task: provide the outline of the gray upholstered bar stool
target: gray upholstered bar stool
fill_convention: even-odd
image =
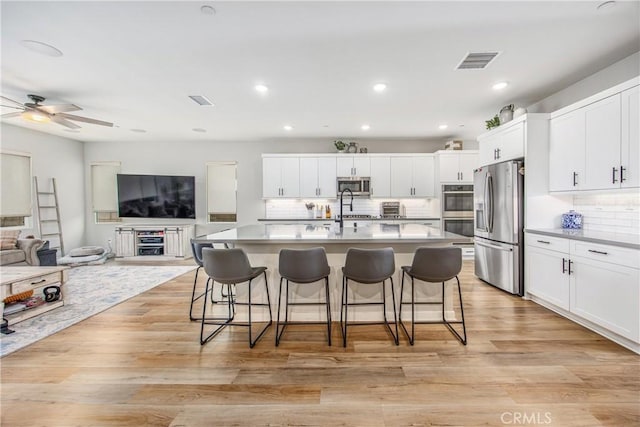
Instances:
[[[447,327],[462,344],[466,345],[467,341],[466,329],[460,284],[458,277],[462,267],[462,252],[460,247],[421,247],[416,250],[411,266],[403,266],[401,288],[399,315],[399,322],[411,345],[415,343],[415,324],[445,324]],[[461,321],[448,321],[445,316],[445,282],[454,278],[456,279],[458,291],[461,315]],[[441,301],[415,301],[415,280],[434,283],[441,282]],[[416,305],[441,305],[442,321],[415,321],[415,309]],[[411,333],[409,333],[402,319],[402,307],[406,304],[411,304]],[[404,282],[405,274],[411,278],[411,302],[404,302]],[[463,337],[451,326],[453,324],[462,324],[463,332]]]
[[[267,267],[252,267],[244,250],[239,248],[233,249],[225,249],[203,248],[202,252],[204,268],[209,277],[207,280],[204,298],[203,313],[201,321],[200,341],[201,345],[209,341],[226,326],[243,326],[249,328],[249,344],[252,349],[272,323],[272,317],[266,271]],[[230,295],[227,299],[227,317],[206,317],[207,302],[210,286],[212,293],[214,281],[229,286],[248,282],[248,302],[239,302]],[[264,307],[268,310],[269,320],[267,324],[260,332],[256,338],[252,340],[252,310],[254,306]],[[260,275],[264,276],[265,288],[267,303],[253,303],[252,298],[252,281]],[[235,305],[248,305],[248,322],[234,322]],[[204,332],[205,325],[219,325],[216,329],[205,337]]]
[[[393,281],[392,277],[395,272],[395,264],[393,248],[367,249],[349,248],[346,255],[345,265],[342,269],[343,275],[340,325],[343,338],[343,347],[347,346],[348,306],[377,305],[382,305],[384,322],[353,322],[352,325],[376,324],[385,324],[396,345],[398,345],[398,330]],[[348,298],[349,280],[364,284],[381,284],[382,301],[370,302],[349,302]],[[395,335],[387,318],[386,285],[386,280],[390,281],[395,330]]]
[[[287,325],[296,324],[316,324],[325,322],[298,322],[289,321],[289,306],[304,305],[324,305],[326,308],[326,320],[328,341],[328,345],[331,345],[331,314],[329,290],[329,280],[330,268],[328,264],[326,253],[323,247],[306,249],[282,249],[279,254],[279,272],[281,276],[279,289],[275,344],[278,346],[282,335]],[[325,302],[289,302],[289,283],[292,282],[298,284],[308,284],[324,280],[325,289]],[[280,321],[281,305],[283,281],[286,281],[285,300],[285,317],[283,322]]]

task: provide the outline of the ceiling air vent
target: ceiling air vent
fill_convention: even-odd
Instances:
[[[497,57],[500,52],[474,52],[468,53],[458,65],[455,69],[484,69]]]
[[[208,100],[205,96],[195,95],[190,95],[189,98],[191,98],[193,101],[202,106],[212,106],[213,104],[212,102]]]

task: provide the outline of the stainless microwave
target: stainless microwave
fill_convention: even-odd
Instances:
[[[370,177],[337,177],[337,195],[339,196],[341,192],[348,189],[352,192],[354,196],[370,196]]]

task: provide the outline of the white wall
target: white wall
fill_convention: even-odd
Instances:
[[[564,107],[640,75],[640,52],[637,52],[624,59],[613,64],[608,67],[593,74],[542,100],[526,108],[529,113],[549,113]]]
[[[84,187],[85,183],[84,164],[84,148],[82,142],[72,140],[3,123],[0,128],[2,140],[2,149],[29,152],[32,156],[32,174],[38,178],[41,191],[50,191],[50,178],[56,178],[65,249],[67,250],[84,245],[85,219],[85,208]],[[38,236],[37,223],[33,222],[34,229],[24,229],[22,235],[34,234]],[[36,210],[34,197],[34,215]]]
[[[110,143],[85,143],[85,175],[90,176],[89,166],[90,162],[107,161],[121,161],[121,173],[139,174],[194,175],[196,182],[196,220],[127,219],[125,223],[136,224],[174,224],[197,223],[196,234],[203,234],[221,229],[225,226],[214,224],[206,224],[205,163],[212,161],[237,161],[238,191],[238,225],[254,223],[265,215],[264,203],[262,199],[262,153],[327,153],[336,152],[331,140],[322,140],[271,141],[261,142],[198,142],[153,143],[143,142],[134,144],[114,142]],[[444,142],[432,142],[411,140],[379,141],[365,141],[359,140],[359,147],[367,147],[369,153],[380,152],[433,152],[444,148]],[[88,202],[85,212],[87,220],[86,237],[87,244],[106,245],[106,240],[114,237],[114,224],[95,224],[90,205],[90,186],[85,186],[85,197]],[[477,148],[477,142],[467,142],[465,148]]]

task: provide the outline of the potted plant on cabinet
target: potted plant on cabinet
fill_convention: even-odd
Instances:
[[[337,140],[335,142],[334,140],[334,145],[339,153],[344,153],[345,151],[346,145],[343,141]]]

